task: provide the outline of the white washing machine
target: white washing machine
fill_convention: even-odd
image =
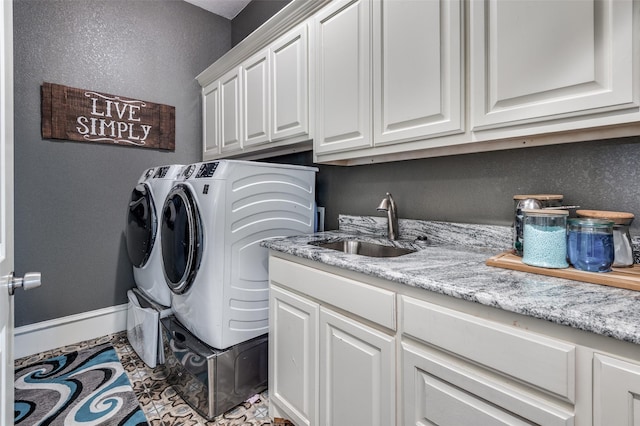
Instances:
[[[315,207],[315,175],[318,168],[243,161],[221,160],[194,164],[186,167],[167,197],[162,213],[161,228],[163,263],[166,282],[172,291],[171,300],[172,310],[180,323],[205,343],[216,349],[225,349],[268,332],[268,250],[260,246],[261,241],[269,238],[312,233],[314,229]]]
[[[166,197],[172,188],[177,177],[184,165],[167,165],[148,169],[142,175],[132,193],[128,208],[127,222],[125,231],[127,251],[133,267],[134,279],[139,290],[152,301],[166,307],[170,305],[170,291],[166,284],[163,271],[159,216]]]

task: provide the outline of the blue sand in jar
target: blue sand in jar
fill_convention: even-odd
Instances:
[[[524,244],[524,255],[522,260],[524,264],[549,268],[565,268],[569,266],[566,260],[567,247],[566,234],[566,228],[559,226],[541,226],[526,224],[524,228],[523,238]]]
[[[611,270],[611,266],[614,258],[614,252],[613,235],[604,233],[588,233],[584,232],[570,231],[568,234],[567,248],[570,263],[578,270],[593,272],[607,272]]]

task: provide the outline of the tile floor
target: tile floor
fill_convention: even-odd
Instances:
[[[20,367],[44,359],[109,342],[113,345],[128,375],[130,381],[150,425],[155,426],[195,426],[200,425],[215,426],[259,426],[272,424],[268,414],[268,395],[267,391],[253,397],[250,402],[245,402],[229,412],[216,418],[212,421],[208,421],[196,413],[173,389],[165,380],[166,376],[162,366],[151,369],[139,358],[127,340],[126,332],[114,334],[22,358],[15,361],[15,366]]]

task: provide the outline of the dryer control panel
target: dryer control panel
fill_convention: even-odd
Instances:
[[[212,162],[210,163],[206,163],[201,165],[200,169],[197,174],[196,178],[212,178],[218,166],[218,162]]]

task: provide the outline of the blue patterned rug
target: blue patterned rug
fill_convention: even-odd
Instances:
[[[109,343],[44,360],[15,370],[15,388],[14,421],[16,425],[88,425],[114,425],[131,426],[148,424],[145,416],[133,391],[125,371],[113,347]]]

